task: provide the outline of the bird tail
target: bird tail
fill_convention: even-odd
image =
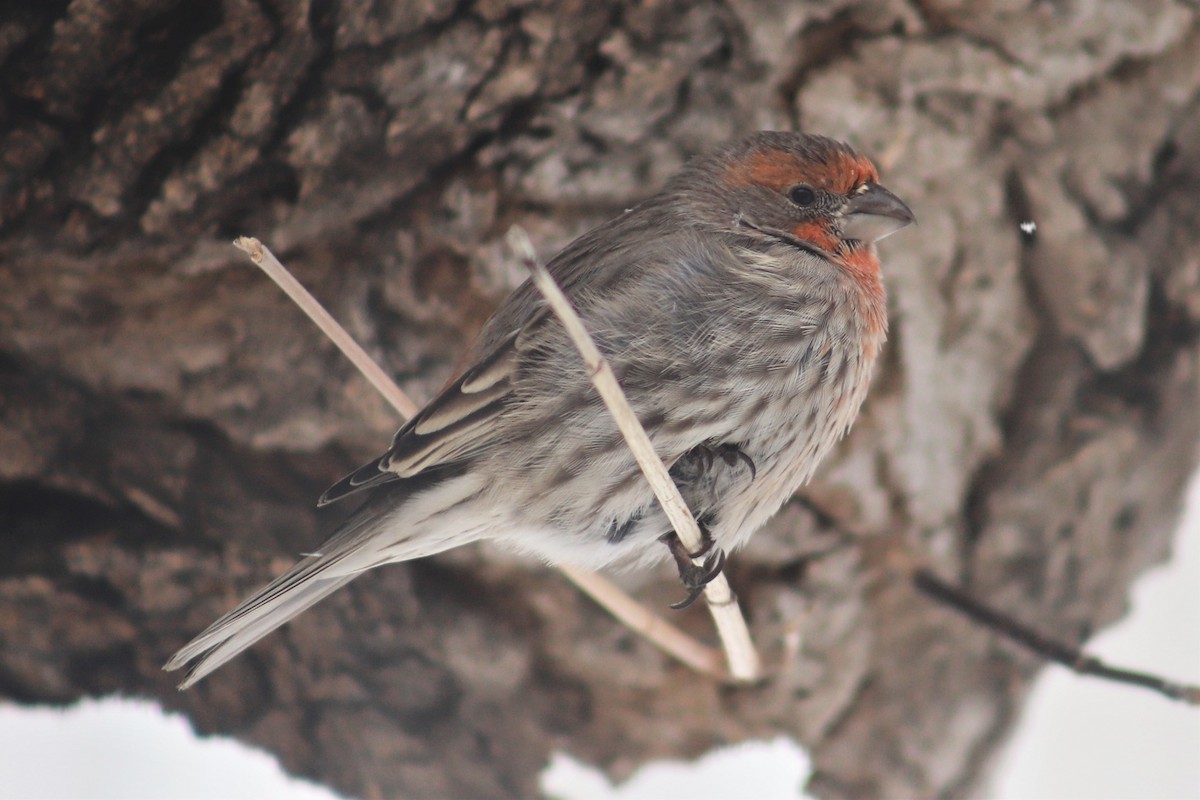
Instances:
[[[163,669],[170,671],[192,664],[179,689],[186,689],[283,624],[374,566],[428,556],[480,538],[478,520],[467,503],[479,489],[479,482],[465,477],[451,478],[441,473],[428,475],[425,480],[401,481],[379,489],[321,548],[321,552],[310,555],[216,621],[169,659]]]
[[[168,671],[177,670],[194,661],[178,689],[186,689],[274,630],[357,577],[360,572],[329,574],[331,565],[324,557],[316,556],[301,562],[220,618],[171,657],[163,668]]]

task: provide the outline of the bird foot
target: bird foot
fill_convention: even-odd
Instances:
[[[701,524],[701,547],[696,553],[689,553],[674,530],[660,537],[660,541],[665,543],[675,560],[681,581],[690,594],[682,601],[671,605],[672,609],[681,610],[690,606],[699,598],[707,585],[721,573],[725,564],[725,552],[718,548],[701,564],[696,564],[693,560],[708,554],[714,550],[715,543],[706,526]]]

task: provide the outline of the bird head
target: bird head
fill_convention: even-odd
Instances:
[[[846,144],[821,136],[780,132],[761,132],[742,139],[696,161],[676,179],[676,186],[703,220],[721,228],[767,240],[775,240],[838,261],[916,221],[912,212],[898,197],[879,184],[876,167]]]

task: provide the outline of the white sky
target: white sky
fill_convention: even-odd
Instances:
[[[181,716],[165,716],[153,703],[115,699],[85,702],[65,711],[0,705],[0,798],[19,800],[263,800],[327,800],[336,796],[314,785],[287,778],[270,756],[223,738],[197,739]],[[1076,677],[1054,666],[1042,674],[1013,741],[995,776],[992,800],[1200,800],[1200,709],[1185,707],[1139,690]],[[773,800],[798,797],[809,766],[804,752],[783,738],[768,742],[750,743],[715,753],[691,765],[668,761],[648,766],[617,790],[599,773],[564,756],[556,756],[542,779],[545,790],[562,800],[660,800],[665,797],[711,800],[739,797]],[[1135,588],[1132,615],[1093,640],[1088,650],[1119,665],[1154,671],[1187,683],[1200,683],[1200,480],[1193,482],[1176,556],[1169,566],[1151,571]]]

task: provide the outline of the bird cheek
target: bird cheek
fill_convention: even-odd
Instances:
[[[832,230],[828,224],[816,221],[805,221],[793,227],[792,232],[797,238],[829,252],[836,251],[840,243],[840,239]]]

